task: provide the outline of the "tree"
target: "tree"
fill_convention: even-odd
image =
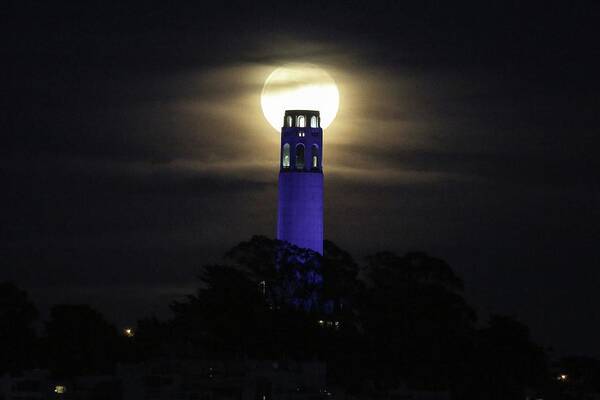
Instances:
[[[237,357],[252,351],[261,332],[265,331],[264,326],[265,321],[264,314],[268,307],[255,282],[249,278],[247,273],[226,265],[210,265],[204,267],[204,272],[200,277],[203,284],[197,291],[195,295],[188,295],[186,301],[172,303],[171,308],[175,316],[172,322],[173,328],[180,345],[185,347],[186,351],[198,354],[209,351],[232,357]]]
[[[369,282],[365,299],[360,308],[361,318],[365,332],[369,340],[369,353],[372,358],[371,364],[377,372],[378,382],[384,388],[393,386],[403,379],[413,386],[431,389],[448,389],[456,377],[464,367],[462,355],[472,336],[475,315],[462,296],[462,282],[444,261],[421,253],[409,253],[401,258],[390,251],[368,256],[366,273]]]
[[[112,370],[118,358],[118,350],[122,337],[118,335],[116,328],[108,323],[102,315],[88,305],[65,305],[53,306],[50,313],[50,319],[46,323],[46,334],[44,341],[48,365],[54,374],[60,377],[67,377],[97,373],[106,373]]]
[[[322,325],[325,318],[330,324],[344,312],[352,315],[350,307],[343,309],[343,304],[351,304],[350,298],[359,286],[355,280],[358,268],[349,255],[330,242],[326,243],[326,256],[280,241],[254,235],[249,241],[241,242],[226,253],[227,264],[205,266],[200,277],[202,283],[195,295],[189,296],[185,301],[173,303],[171,307],[175,315],[173,322],[175,335],[182,347],[193,348],[196,353],[209,348],[230,356],[245,354],[257,357],[289,357],[300,358],[325,357],[332,349],[331,343],[337,343],[331,337],[331,331],[324,331]],[[332,282],[325,287],[323,279],[326,274]]]
[[[417,251],[400,256],[390,252],[381,252],[368,257],[366,267],[362,270],[349,254],[331,242],[325,241],[323,255],[263,236],[254,236],[248,241],[241,242],[226,253],[227,263],[205,266],[200,277],[201,285],[195,294],[171,305],[175,317],[170,323],[172,338],[185,354],[206,357],[231,357],[320,359],[328,363],[328,379],[349,390],[386,391],[404,382],[413,388],[449,390],[459,398],[510,398],[523,395],[525,387],[534,387],[546,372],[544,353],[531,342],[526,327],[510,319],[495,317],[485,329],[476,329],[476,314],[463,297],[463,283],[445,261]]]
[[[323,305],[321,295],[321,291],[323,280],[321,268],[322,258],[319,254],[309,249],[303,249],[289,243],[260,236],[253,236],[250,241],[239,243],[226,253],[226,259],[234,263],[233,267],[248,273],[248,277],[259,285],[267,300],[274,309],[289,307],[300,309],[309,312],[317,312],[322,311]]]
[[[542,348],[535,344],[531,339],[528,327],[509,316],[497,315],[491,315],[487,326],[477,331],[473,350],[469,355],[469,369],[463,382],[465,386],[460,389],[460,398],[490,399],[524,398],[526,389],[543,387],[548,377],[548,372],[546,356]]]
[[[330,241],[324,240],[324,255],[322,259],[321,272],[323,276],[323,282],[322,297],[324,302],[331,304],[332,312],[336,313],[338,318],[348,317],[356,303],[364,291],[364,285],[362,281],[358,280],[358,276],[360,269],[358,265],[354,260],[351,255]]]
[[[172,346],[172,324],[167,322],[158,320],[155,316],[138,319],[135,335],[130,341],[136,358],[138,359],[145,360],[171,353],[176,350]]]
[[[26,292],[20,289],[12,283],[8,282],[0,282],[0,375],[6,372],[16,372],[25,368],[32,367],[35,363],[36,333],[33,325],[39,314],[35,306],[30,300]]]

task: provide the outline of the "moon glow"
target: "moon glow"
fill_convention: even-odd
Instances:
[[[275,130],[279,132],[283,124],[284,110],[316,110],[320,112],[322,128],[326,128],[333,122],[339,107],[339,92],[336,84],[329,74],[322,69],[310,64],[288,64],[276,69],[269,75],[264,84],[261,96],[261,105],[264,116]]]

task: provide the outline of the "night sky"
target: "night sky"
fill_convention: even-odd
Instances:
[[[0,280],[11,279],[27,290],[42,310],[57,302],[91,303],[119,325],[153,313],[165,317],[168,302],[194,289],[199,267],[253,234],[276,235],[279,136],[262,116],[259,98],[264,80],[275,67],[290,62],[310,62],[323,68],[336,80],[340,91],[340,112],[324,134],[325,235],[359,259],[377,250],[422,250],[444,259],[465,279],[467,296],[484,320],[489,312],[512,314],[530,326],[535,339],[557,353],[600,355],[600,195],[598,180],[600,53],[597,37],[600,9],[581,4],[565,7],[505,4],[462,7],[452,3],[421,5],[368,2],[226,3],[220,9],[197,1],[195,7],[176,7],[164,2],[119,6],[17,2],[4,10],[2,57],[1,168],[2,183]]]

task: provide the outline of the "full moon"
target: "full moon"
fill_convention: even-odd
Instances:
[[[336,84],[329,74],[315,65],[307,64],[288,64],[276,69],[269,75],[264,84],[261,96],[261,104],[263,113],[265,117],[275,130],[279,131],[283,125],[284,110],[316,110],[320,112],[321,122],[320,126],[325,129],[333,122],[339,107],[339,92]]]

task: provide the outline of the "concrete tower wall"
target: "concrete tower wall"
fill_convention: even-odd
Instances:
[[[284,117],[284,125],[281,131],[281,149],[280,166],[277,238],[291,243],[303,248],[308,248],[323,254],[323,211],[322,130],[319,125],[320,116],[318,111],[300,110],[287,110]]]
[[[303,248],[308,248],[322,254],[323,250],[323,173],[297,173],[279,172],[279,205],[277,239],[284,240]]]

